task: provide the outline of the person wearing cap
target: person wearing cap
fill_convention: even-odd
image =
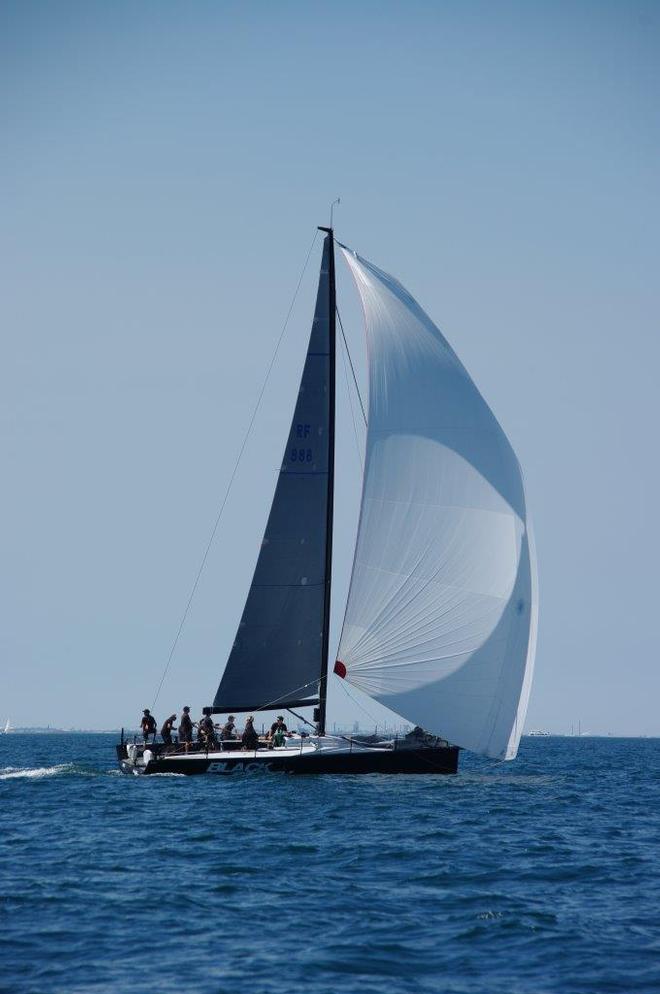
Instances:
[[[217,745],[216,738],[216,732],[214,723],[210,714],[205,714],[201,720],[199,725],[199,729],[202,737],[203,744],[207,751],[211,749],[215,749]]]
[[[190,717],[190,706],[184,706],[182,716],[180,720],[178,732],[178,743],[185,746],[185,752],[188,752],[193,740],[193,723]]]
[[[161,728],[160,733],[161,737],[166,748],[172,748],[172,733],[177,716],[176,714],[171,714],[166,720]]]
[[[268,736],[269,739],[272,739],[276,732],[279,733],[286,734],[288,730],[282,715],[279,715],[276,720],[271,726]]]
[[[143,716],[141,720],[141,728],[145,744],[146,744],[150,735],[156,736],[157,728],[157,724],[155,718],[151,714],[149,709],[143,709]]]
[[[258,746],[258,735],[254,727],[254,720],[253,716],[249,716],[246,720],[245,727],[242,736],[242,746],[243,750],[256,750]]]
[[[238,735],[235,723],[235,715],[229,715],[227,722],[222,727],[220,735],[222,741],[232,740],[237,739]]]

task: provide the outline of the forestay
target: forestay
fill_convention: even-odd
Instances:
[[[536,572],[520,467],[504,432],[443,335],[400,283],[356,254],[343,249],[361,296],[365,315],[369,358],[369,412],[365,470],[358,537],[346,614],[338,656],[345,666],[347,680],[407,719],[467,749],[495,758],[514,759],[525,719],[534,657],[536,624]]]
[[[317,703],[322,664],[330,476],[330,423],[329,260],[332,240],[325,238],[315,314],[297,401],[270,513],[251,586],[237,634],[213,706],[216,711],[229,712]]]

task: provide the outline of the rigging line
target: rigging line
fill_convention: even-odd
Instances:
[[[212,545],[238,469],[244,451],[250,435],[274,364],[277,356],[315,243],[319,232],[315,231],[287,313],[268,367],[246,432],[219,510],[217,515],[184,611],[175,637],[170,650],[165,668],[156,692],[152,706],[153,709],[156,704],[175,652]]]
[[[342,688],[347,694],[352,701],[374,722],[374,726],[377,727],[378,723],[377,719],[350,693],[347,686],[345,680],[341,680],[341,684]]]
[[[366,414],[354,368],[343,325],[339,312],[338,307],[336,307],[336,312],[339,322],[342,336],[348,357],[360,405],[365,427],[369,426],[368,425]]]
[[[342,356],[344,373],[351,416],[354,431],[354,435],[356,446],[356,450],[361,472],[364,473],[364,468],[360,448],[353,404],[348,376],[348,372],[345,353],[345,348],[340,350]]]
[[[309,686],[318,685],[318,679],[314,679],[301,686],[292,689],[280,696],[252,709],[256,713],[262,711],[273,710],[276,705],[287,710],[286,705],[281,703],[293,694],[296,694],[307,689]]]

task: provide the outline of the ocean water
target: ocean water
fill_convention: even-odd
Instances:
[[[506,994],[660,992],[660,740],[525,738],[515,763],[491,764],[463,755],[457,777],[128,777],[115,771],[112,735],[0,736],[0,990],[16,994],[98,992],[223,992],[333,994]]]

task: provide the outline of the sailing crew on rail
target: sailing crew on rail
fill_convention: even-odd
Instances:
[[[213,721],[210,715],[206,713],[200,722],[199,728],[204,746],[207,750],[217,746],[216,731]]]
[[[146,744],[150,735],[154,735],[154,740],[157,730],[157,723],[155,719],[151,714],[149,709],[143,709],[143,716],[141,720],[141,728],[145,744]]]
[[[242,736],[242,746],[243,750],[257,750],[259,739],[258,734],[254,727],[254,720],[253,716],[249,716],[246,720],[245,727]]]
[[[220,734],[220,736],[223,741],[238,739],[238,732],[235,723],[235,715],[229,715],[226,723],[222,727]]]
[[[183,706],[182,716],[179,723],[178,738],[179,745],[184,745],[186,754],[188,752],[193,740],[193,723],[190,717],[190,706]]]
[[[285,734],[289,731],[282,715],[279,715],[276,721],[272,724],[269,732],[267,737],[271,740],[276,732],[281,732]]]
[[[284,746],[286,741],[286,734],[281,728],[277,728],[273,733],[270,739],[269,746],[271,748]]]
[[[160,733],[161,737],[166,748],[172,747],[172,732],[174,729],[174,723],[177,719],[177,714],[172,714],[166,719],[161,728]]]

